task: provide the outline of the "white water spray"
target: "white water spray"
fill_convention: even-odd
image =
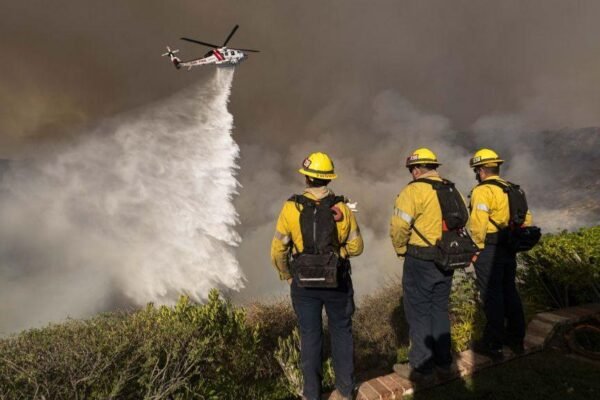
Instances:
[[[70,147],[43,156],[32,162],[14,164],[3,179],[0,197],[0,333],[66,318],[85,316],[114,305],[115,299],[141,305],[147,302],[172,303],[183,293],[198,301],[202,301],[213,287],[239,290],[243,285],[243,276],[231,248],[240,242],[233,228],[237,221],[237,215],[231,201],[238,185],[234,175],[239,148],[231,136],[233,118],[227,108],[234,69],[219,69],[208,83],[181,93],[166,101],[106,122]]]

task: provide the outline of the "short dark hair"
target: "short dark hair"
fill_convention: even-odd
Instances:
[[[438,166],[437,164],[417,164],[419,165],[414,165],[409,168],[409,170],[412,170],[412,167],[418,168],[427,171],[435,170],[439,167]]]
[[[309,187],[321,187],[326,186],[329,184],[331,180],[314,178],[311,178],[307,176],[306,179],[306,181]]]
[[[494,167],[490,166],[482,166],[481,169],[482,169],[489,175],[499,175],[500,171],[500,167],[499,165]]]

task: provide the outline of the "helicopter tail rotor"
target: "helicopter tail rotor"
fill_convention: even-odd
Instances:
[[[161,55],[164,56],[169,56],[169,57],[171,61],[178,70],[180,67],[181,60],[177,57],[174,55],[180,51],[178,49],[172,50],[171,50],[169,46],[166,46],[167,52]]]

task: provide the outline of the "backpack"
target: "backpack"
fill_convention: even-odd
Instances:
[[[433,260],[436,265],[443,271],[452,271],[456,269],[465,268],[470,265],[474,256],[479,250],[468,233],[465,228],[469,216],[468,211],[460,194],[452,182],[444,179],[440,181],[422,178],[409,182],[412,183],[422,182],[430,184],[435,191],[439,202],[442,213],[442,236],[434,245],[412,225],[412,228],[416,234],[431,247],[435,249]]]
[[[319,200],[313,200],[301,195],[294,195],[288,200],[294,202],[300,211],[300,224],[304,247],[303,252],[294,255],[290,263],[293,276],[299,287],[316,288],[337,288],[339,279],[338,270],[342,263],[336,252],[340,247],[336,222],[334,216],[336,212],[332,209],[335,204],[346,201],[344,197],[331,195]],[[303,206],[301,211],[299,205]]]
[[[525,194],[519,185],[509,182],[505,183],[494,179],[482,181],[478,186],[487,185],[493,185],[501,188],[508,196],[509,210],[509,219],[507,228],[501,228],[497,222],[490,218],[490,222],[499,230],[499,241],[507,244],[512,251],[517,252],[527,251],[534,247],[539,241],[541,237],[541,229],[536,226],[523,227],[528,210],[528,206]]]

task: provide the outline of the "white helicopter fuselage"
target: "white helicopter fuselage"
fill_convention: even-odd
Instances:
[[[226,47],[222,47],[212,51],[212,55],[201,58],[187,61],[183,61],[171,54],[171,60],[178,69],[183,67],[190,69],[193,67],[210,64],[214,64],[218,66],[232,66],[238,64],[248,56],[240,50],[230,49]]]

